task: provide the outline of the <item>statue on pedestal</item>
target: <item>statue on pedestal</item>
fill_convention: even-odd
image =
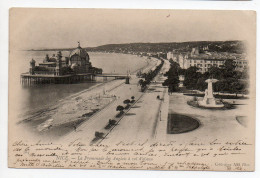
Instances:
[[[205,91],[205,93],[204,97],[202,101],[198,101],[198,103],[200,106],[207,107],[214,107],[212,108],[218,107],[222,107],[224,106],[223,103],[217,103],[215,98],[213,94],[213,88],[212,84],[217,82],[219,80],[215,79],[208,79],[204,82],[208,83],[208,87]]]

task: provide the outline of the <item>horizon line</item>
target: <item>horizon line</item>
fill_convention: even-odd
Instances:
[[[122,44],[120,45],[127,44],[146,44],[144,43],[150,44],[148,43],[153,44],[174,43],[179,43],[196,42],[219,42],[236,41],[240,41],[242,42],[247,40],[203,40],[201,41],[189,41],[173,42],[139,42],[123,43],[112,43],[104,44],[96,46],[88,47],[81,47],[84,48],[95,48],[107,45],[118,45]],[[75,46],[73,47],[55,47],[51,48],[43,47],[37,48],[25,49],[21,49],[18,51],[22,51],[37,50],[44,50],[61,49],[74,49],[75,47]]]

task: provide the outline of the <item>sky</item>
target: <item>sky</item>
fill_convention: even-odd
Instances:
[[[170,10],[132,10],[92,9],[40,9],[12,8],[10,11],[10,32],[9,36],[11,49],[28,49],[51,48],[72,48],[77,46],[77,41],[80,41],[82,47],[93,47],[106,44],[131,43],[138,42],[172,42],[195,41],[247,40],[255,31],[255,15],[253,11],[212,11]]]

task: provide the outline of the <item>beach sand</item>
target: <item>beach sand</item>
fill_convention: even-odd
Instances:
[[[74,131],[79,130],[84,127],[85,121],[93,120],[101,114],[99,113],[105,109],[108,114],[112,113],[114,114],[115,109],[110,109],[110,106],[116,106],[120,104],[123,105],[123,100],[131,98],[132,95],[138,98],[141,94],[137,85],[139,79],[135,75],[137,70],[131,73],[130,85],[126,85],[124,80],[116,80],[108,81],[104,83],[98,84],[90,88],[80,92],[72,95],[61,100],[54,105],[48,107],[34,112],[29,115],[20,122],[19,122],[18,126],[22,125],[28,131],[28,135],[32,131],[35,139],[40,138],[50,140],[55,140],[60,138]],[[147,65],[142,68],[142,72],[146,72],[150,70],[155,66],[158,65],[158,60],[154,58],[148,60]],[[96,125],[103,127],[102,123],[97,123]]]

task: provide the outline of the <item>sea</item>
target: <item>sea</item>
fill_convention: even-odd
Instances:
[[[25,115],[34,111],[42,109],[54,104],[67,97],[87,89],[103,82],[101,79],[95,82],[86,82],[74,84],[46,84],[27,86],[23,86],[20,82],[20,74],[24,73],[29,71],[29,63],[32,58],[36,61],[36,65],[42,62],[47,53],[50,56],[57,53],[57,51],[16,51],[12,58],[13,59],[10,63],[10,68],[13,72],[9,74],[12,75],[12,82],[17,83],[15,90],[9,98],[10,99],[17,103],[14,109],[17,110],[18,115],[21,116]],[[128,70],[131,73],[138,70],[142,68],[148,64],[147,58],[134,55],[127,54],[109,53],[93,52],[89,52],[90,61],[94,67],[102,68],[104,73],[113,73],[126,74]],[[70,51],[62,51],[62,56],[69,56]]]

